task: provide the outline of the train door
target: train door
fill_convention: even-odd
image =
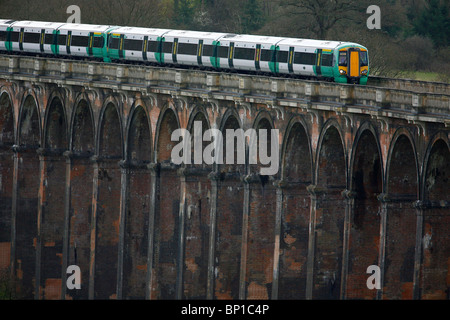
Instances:
[[[349,54],[349,60],[350,60],[348,65],[349,67],[349,71],[348,76],[351,78],[359,78],[360,76],[360,50],[358,49],[351,48],[348,50]]]

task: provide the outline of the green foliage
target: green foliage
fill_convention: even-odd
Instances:
[[[450,18],[448,4],[442,3],[438,0],[429,0],[426,7],[413,22],[414,30],[416,34],[426,36],[432,39],[434,43],[437,47],[442,47],[450,45]]]

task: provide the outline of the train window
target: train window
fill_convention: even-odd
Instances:
[[[332,65],[333,59],[333,55],[331,54],[322,54],[322,59],[321,64],[322,66],[331,67]]]
[[[165,53],[172,53],[172,49],[173,43],[171,42],[165,42],[164,40],[162,47],[162,52]]]
[[[314,65],[315,63],[315,55],[314,53],[300,52],[295,52],[294,57],[294,63],[297,64],[310,65]]]
[[[10,34],[10,41],[14,42],[18,42],[19,40],[19,32],[17,31],[12,31]]]
[[[339,54],[339,66],[347,66],[347,52],[345,51],[340,51]]]
[[[214,50],[214,46],[212,45],[203,45],[203,51],[202,55],[205,56],[213,56]]]
[[[44,39],[44,44],[53,44],[53,34],[45,34]]]
[[[114,49],[119,49],[120,39],[121,38],[115,37],[110,37],[109,44],[109,48]]]
[[[38,43],[40,42],[40,38],[41,34],[39,33],[25,32],[23,41],[26,43]]]
[[[255,49],[253,48],[249,48],[235,47],[234,59],[253,60],[255,59]]]
[[[6,41],[7,39],[7,32],[5,31],[0,31],[0,41]]]
[[[178,45],[178,49],[177,53],[180,54],[193,55],[197,55],[197,44],[187,43],[183,43],[179,42]]]
[[[272,54],[273,56],[272,52],[274,51],[266,49],[263,49],[261,50],[260,61],[272,61]]]
[[[368,64],[367,52],[365,51],[361,51],[360,54],[361,66],[367,66]]]
[[[126,39],[125,38],[124,44],[124,48],[125,50],[138,51],[142,51],[143,40],[142,42],[142,40]]]
[[[288,59],[288,51],[278,51],[277,54],[277,62],[281,62],[286,63]]]
[[[71,46],[88,47],[89,45],[89,37],[87,36],[81,36],[73,35],[71,38]]]
[[[156,41],[148,41],[148,46],[147,51],[152,52],[158,52],[158,42]]]
[[[228,47],[224,46],[219,46],[217,52],[217,57],[220,58],[228,58]]]
[[[66,44],[67,35],[60,35],[62,34],[58,35],[57,41],[58,45],[65,46]]]
[[[96,48],[103,48],[104,44],[104,37],[102,36],[94,36],[93,43],[93,47]]]

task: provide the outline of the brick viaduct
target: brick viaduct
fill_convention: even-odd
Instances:
[[[0,56],[0,266],[12,282],[16,297],[35,299],[435,299],[446,299],[450,294],[450,208],[449,199],[450,148],[449,84],[380,79],[367,87],[229,73],[18,56]],[[171,134],[177,127],[192,130],[193,121],[202,121],[202,129],[273,128],[279,129],[280,169],[275,176],[260,176],[257,165],[175,165],[169,161],[172,147]],[[78,265],[81,270],[81,290],[69,290],[66,285],[68,265]],[[381,271],[381,290],[369,290],[366,284],[369,265],[378,265]]]

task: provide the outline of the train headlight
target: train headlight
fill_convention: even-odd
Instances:
[[[368,72],[368,70],[363,70],[362,69],[361,74],[366,75]]]
[[[339,72],[341,75],[345,75],[346,73],[346,71],[342,69],[340,70],[339,71]]]

